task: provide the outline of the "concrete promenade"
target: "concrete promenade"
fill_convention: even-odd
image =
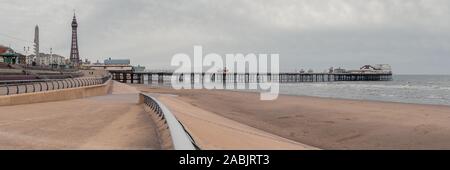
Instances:
[[[134,91],[119,83],[113,82],[112,94],[103,96],[91,97],[80,99],[51,102],[0,107],[0,149],[160,149],[160,145],[155,126],[148,113],[144,112],[143,106],[137,104],[138,100],[137,91]]]
[[[161,130],[155,123],[151,116],[152,112],[145,112],[143,104],[139,104],[139,91],[134,87],[114,81],[110,85],[98,87],[92,91],[101,91],[106,92],[99,96],[76,99],[6,106],[0,106],[0,149],[167,149],[167,141]],[[153,94],[173,112],[177,119],[182,123],[202,149],[318,149],[267,132],[232,120],[200,108],[171,95]],[[52,96],[46,93],[38,94],[25,94],[30,96],[36,95],[42,98],[50,98],[56,95],[66,95],[65,98],[71,98],[72,93],[77,94],[83,91],[69,89],[64,91],[54,91]]]

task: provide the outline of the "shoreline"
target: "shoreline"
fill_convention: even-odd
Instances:
[[[338,100],[355,101],[368,102],[387,103],[385,104],[393,103],[397,104],[414,105],[437,106],[435,107],[450,107],[450,103],[449,105],[441,104],[434,104],[418,103],[414,103],[410,102],[410,103],[406,102],[388,101],[379,100],[361,99],[354,99],[344,98],[330,97],[312,96],[306,95],[286,94],[280,93],[279,96],[303,97],[311,98],[324,99]],[[158,89],[175,90],[170,87],[172,86],[150,86],[147,84],[141,85],[143,84],[127,84],[133,86],[140,88],[139,87],[141,86],[149,88]],[[215,89],[211,91],[227,92],[231,92],[246,93],[255,94],[259,95],[260,92],[255,91],[241,90],[235,90],[219,89]],[[207,90],[205,89],[187,89],[190,90]]]
[[[258,92],[240,92],[224,90],[183,90],[177,91],[166,87],[160,88],[143,85],[133,85],[145,92],[172,94],[177,95],[177,98],[194,106],[221,116],[276,135],[298,142],[323,149],[450,149],[450,136],[445,134],[450,134],[450,107],[445,105],[432,105],[375,101],[327,98],[303,96],[281,95],[274,101],[260,101]]]

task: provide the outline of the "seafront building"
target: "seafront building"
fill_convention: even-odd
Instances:
[[[70,55],[71,53],[70,61],[63,56],[58,54],[53,54],[50,48],[50,54],[40,52],[39,29],[38,25],[35,26],[34,33],[34,42],[33,46],[34,48],[31,54],[29,48],[24,47],[24,54],[19,53],[13,50],[12,48],[0,45],[0,63],[6,64],[10,64],[26,66],[36,66],[44,68],[67,68],[71,65],[76,67],[81,62],[79,58],[78,46],[77,35],[77,29],[78,25],[76,20],[75,13],[71,24],[72,28],[72,43],[71,50]]]
[[[139,65],[137,66],[133,66],[133,70],[136,72],[141,72],[145,71],[145,68],[147,67]]]
[[[366,65],[362,66],[359,70],[349,70],[346,72],[351,73],[378,73],[387,74],[391,74],[392,72],[391,66],[388,64],[376,64],[374,65]]]
[[[374,65],[365,65],[360,68],[361,69],[355,70],[347,70],[340,67],[339,68],[335,68],[331,67],[328,72],[328,73],[343,74],[347,73],[356,74],[392,74],[392,70],[390,65],[388,64],[376,64]]]
[[[118,71],[131,71],[133,70],[133,66],[131,64],[130,59],[115,59],[109,58],[105,60],[104,61],[103,63],[99,63],[98,60],[96,63],[83,65],[83,68],[86,69],[99,70]]]
[[[8,64],[26,64],[26,56],[20,53],[15,52],[12,48],[1,45],[0,46],[0,62]]]
[[[12,49],[12,48],[1,45],[0,46],[0,63],[11,64],[23,65],[34,66],[38,66],[56,68],[64,68],[68,64],[65,57],[61,55],[56,54],[52,54],[40,53],[37,55],[40,57],[36,57],[36,54],[26,55],[17,52]]]

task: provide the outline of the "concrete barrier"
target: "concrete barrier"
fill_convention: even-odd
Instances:
[[[188,150],[195,150],[200,149],[195,143],[195,142],[190,135],[183,126],[170,111],[165,105],[160,102],[155,98],[147,94],[140,93],[139,98],[139,103],[144,105],[144,109],[148,112],[153,112],[151,116],[158,128],[158,131],[162,146],[163,149]]]
[[[104,84],[81,87],[72,88],[55,90],[38,92],[32,93],[27,93],[12,95],[4,96],[0,96],[0,106],[6,106],[24,104],[36,103],[56,101],[64,100],[68,100],[82,98],[93,96],[107,95],[110,90],[112,81],[113,80],[109,80]]]

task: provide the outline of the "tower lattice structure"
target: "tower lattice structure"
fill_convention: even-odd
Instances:
[[[72,26],[72,39],[71,44],[70,61],[72,66],[76,68],[77,68],[80,66],[80,62],[78,46],[77,29],[78,25],[77,23],[75,14],[74,14],[71,26]]]

